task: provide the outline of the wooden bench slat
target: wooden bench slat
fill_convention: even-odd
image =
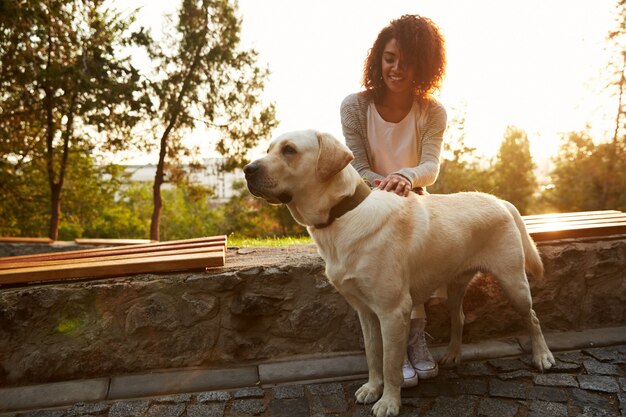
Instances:
[[[84,263],[90,263],[102,261],[147,258],[153,258],[157,262],[159,257],[178,255],[187,255],[200,253],[217,252],[224,252],[224,246],[205,247],[203,246],[194,248],[135,253],[129,254],[108,255],[103,257],[89,257],[66,259],[60,259],[40,261],[35,262],[29,261],[23,261],[11,263],[0,264],[0,270],[50,266],[61,265],[76,265]]]
[[[596,219],[582,220],[563,222],[553,222],[536,224],[526,225],[528,230],[543,229],[547,230],[570,229],[578,227],[585,227],[583,226],[598,224],[596,225],[613,224],[617,225],[622,223],[626,223],[626,217],[622,218],[614,219]]]
[[[30,255],[4,257],[0,258],[0,264],[6,262],[14,262],[18,260],[31,260],[68,259],[75,255],[82,256],[87,253],[99,253],[114,252],[122,250],[131,251],[135,251],[136,249],[153,250],[163,247],[201,243],[217,243],[226,245],[227,237],[224,235],[215,236],[191,239],[168,241],[153,243],[133,245],[132,247],[126,248],[113,247],[105,248],[82,249],[80,250]]]
[[[87,278],[101,278],[153,272],[168,272],[224,266],[225,254],[223,250],[218,252],[210,252],[188,255],[174,255],[155,258],[143,258],[120,260],[104,260],[90,263],[57,265],[46,267],[36,267],[5,270],[0,270],[0,285],[47,281]]]
[[[524,219],[549,219],[557,217],[568,216],[586,216],[600,214],[623,213],[616,210],[599,210],[597,211],[570,212],[562,213],[552,213],[532,215],[527,215],[521,217]]]
[[[618,213],[598,214],[586,216],[566,216],[558,217],[547,219],[543,218],[531,219],[527,219],[523,218],[526,225],[543,224],[548,224],[558,222],[566,222],[586,220],[619,219],[626,219],[626,213]]]
[[[621,222],[619,223],[593,224],[587,225],[580,225],[568,227],[563,227],[556,230],[552,230],[547,228],[541,229],[528,229],[529,233],[535,242],[569,238],[592,237],[599,237],[622,234],[626,234],[626,222]]]
[[[111,248],[93,249],[78,251],[49,253],[36,255],[31,255],[24,257],[8,257],[0,258],[0,269],[4,268],[6,264],[18,262],[30,262],[30,263],[72,259],[93,258],[98,257],[102,258],[126,254],[132,254],[143,253],[147,256],[164,251],[175,250],[182,250],[198,248],[225,247],[226,241],[203,242],[180,244],[136,247],[138,246],[118,248]]]
[[[48,244],[53,242],[53,240],[49,238],[44,238],[22,237],[0,237],[0,242],[5,243],[48,243]]]
[[[154,240],[146,239],[109,239],[87,238],[78,238],[74,240],[76,244],[93,245],[114,245],[118,246],[133,245],[141,244],[154,243],[159,242]]]

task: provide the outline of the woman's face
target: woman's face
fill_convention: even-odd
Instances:
[[[395,38],[389,41],[385,46],[382,56],[382,73],[383,79],[388,91],[392,93],[412,93],[413,87],[414,70],[408,66],[401,58],[401,53],[399,45]]]

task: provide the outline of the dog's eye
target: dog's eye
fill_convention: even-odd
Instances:
[[[293,147],[289,145],[287,145],[282,148],[282,154],[285,155],[292,155],[296,154],[296,149]]]

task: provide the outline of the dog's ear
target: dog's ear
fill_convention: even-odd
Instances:
[[[324,133],[316,132],[317,139],[319,144],[319,151],[316,169],[317,175],[322,181],[326,181],[346,167],[354,158],[352,153],[342,144],[332,136],[330,134]]]

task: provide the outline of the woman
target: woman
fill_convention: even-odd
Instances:
[[[380,32],[365,61],[362,81],[365,91],[347,96],[341,104],[341,121],[346,143],[355,156],[352,164],[370,185],[403,196],[408,196],[411,191],[423,194],[423,188],[434,183],[438,175],[443,134],[446,128],[447,115],[443,106],[432,97],[432,93],[439,87],[444,75],[446,63],[444,40],[438,28],[430,19],[415,15],[405,15],[393,21]],[[424,305],[412,308],[408,349],[403,366],[404,387],[416,386],[418,378],[431,378],[437,375],[438,367],[427,348],[424,331],[426,320]]]

